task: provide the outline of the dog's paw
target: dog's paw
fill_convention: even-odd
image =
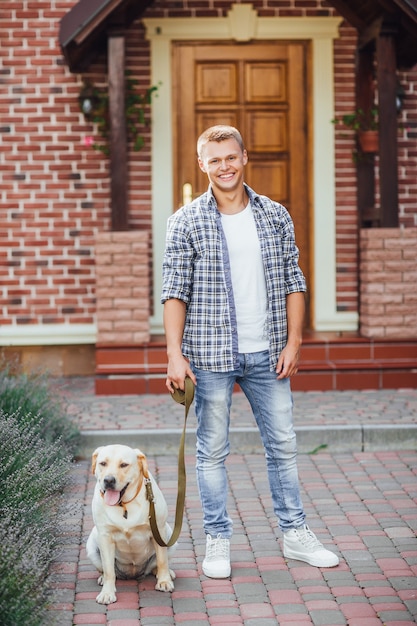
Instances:
[[[173,581],[169,578],[162,580],[158,580],[155,586],[155,589],[161,591],[165,592],[169,592],[174,590],[174,585]]]
[[[106,591],[103,589],[100,594],[97,595],[96,600],[97,603],[107,605],[116,602],[117,598],[115,593],[110,591]]]

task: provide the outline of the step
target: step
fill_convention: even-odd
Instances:
[[[314,391],[382,389],[417,387],[417,340],[380,340],[363,338],[355,335],[344,335],[319,333],[315,334],[310,333],[304,338],[302,346],[299,373],[291,379],[293,391]],[[107,346],[97,345],[96,350],[96,366],[95,389],[97,395],[154,394],[165,393],[166,357],[166,346],[163,340],[157,340],[145,345],[135,346]]]

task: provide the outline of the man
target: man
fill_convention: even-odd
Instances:
[[[296,460],[296,439],[293,427],[290,377],[297,373],[305,306],[305,279],[299,267],[292,220],[284,207],[264,196],[260,196],[244,183],[244,171],[248,158],[239,130],[229,126],[215,126],[206,130],[197,140],[198,165],[207,176],[210,184],[207,192],[169,217],[163,269],[164,322],[167,344],[168,365],[166,385],[171,393],[177,388],[183,389],[185,377],[189,376],[196,385],[195,404],[197,419],[197,476],[207,538],[203,572],[207,577],[224,578],[230,575],[230,538],[232,534],[232,521],[226,512],[227,484],[225,463],[229,450],[229,419],[233,388],[237,382],[249,400],[265,448],[268,476],[275,513],[284,536],[283,547],[284,557],[301,560],[318,567],[332,567],[338,564],[338,557],[324,548],[306,524],[299,488]]]

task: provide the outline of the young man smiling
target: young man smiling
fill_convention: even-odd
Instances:
[[[299,265],[292,220],[283,206],[254,192],[244,181],[244,171],[248,158],[239,130],[229,126],[213,126],[198,138],[197,151],[200,169],[206,173],[210,184],[207,192],[169,217],[163,268],[163,285],[164,321],[167,343],[168,364],[166,386],[171,393],[177,388],[183,389],[185,377],[189,376],[196,385],[195,404],[197,419],[197,476],[207,540],[203,571],[209,577],[222,578],[230,576],[230,539],[232,535],[232,521],[227,512],[227,480],[225,462],[230,450],[229,439],[230,407],[235,383],[239,384],[249,401],[264,445],[268,475],[274,510],[284,536],[283,547],[284,556],[304,561],[316,567],[334,567],[340,561],[335,554],[324,548],[307,525],[300,495],[296,457],[296,438],[293,426],[290,377],[297,373],[305,308],[304,295],[306,284]]]

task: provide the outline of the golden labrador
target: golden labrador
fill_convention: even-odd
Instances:
[[[152,572],[156,575],[157,581],[155,588],[161,591],[172,591],[174,587],[173,581],[175,574],[169,567],[169,559],[175,546],[167,549],[158,545],[152,534],[149,521],[149,503],[146,496],[145,478],[150,478],[155,499],[155,514],[161,536],[166,543],[171,535],[171,529],[167,522],[168,512],[167,505],[162,493],[148,469],[145,455],[140,450],[121,445],[109,445],[96,449],[92,456],[92,470],[97,479],[92,504],[94,526],[89,536],[86,546],[88,556],[101,574],[97,582],[104,587],[95,600],[102,605],[116,602],[116,577],[123,579],[141,578]]]

